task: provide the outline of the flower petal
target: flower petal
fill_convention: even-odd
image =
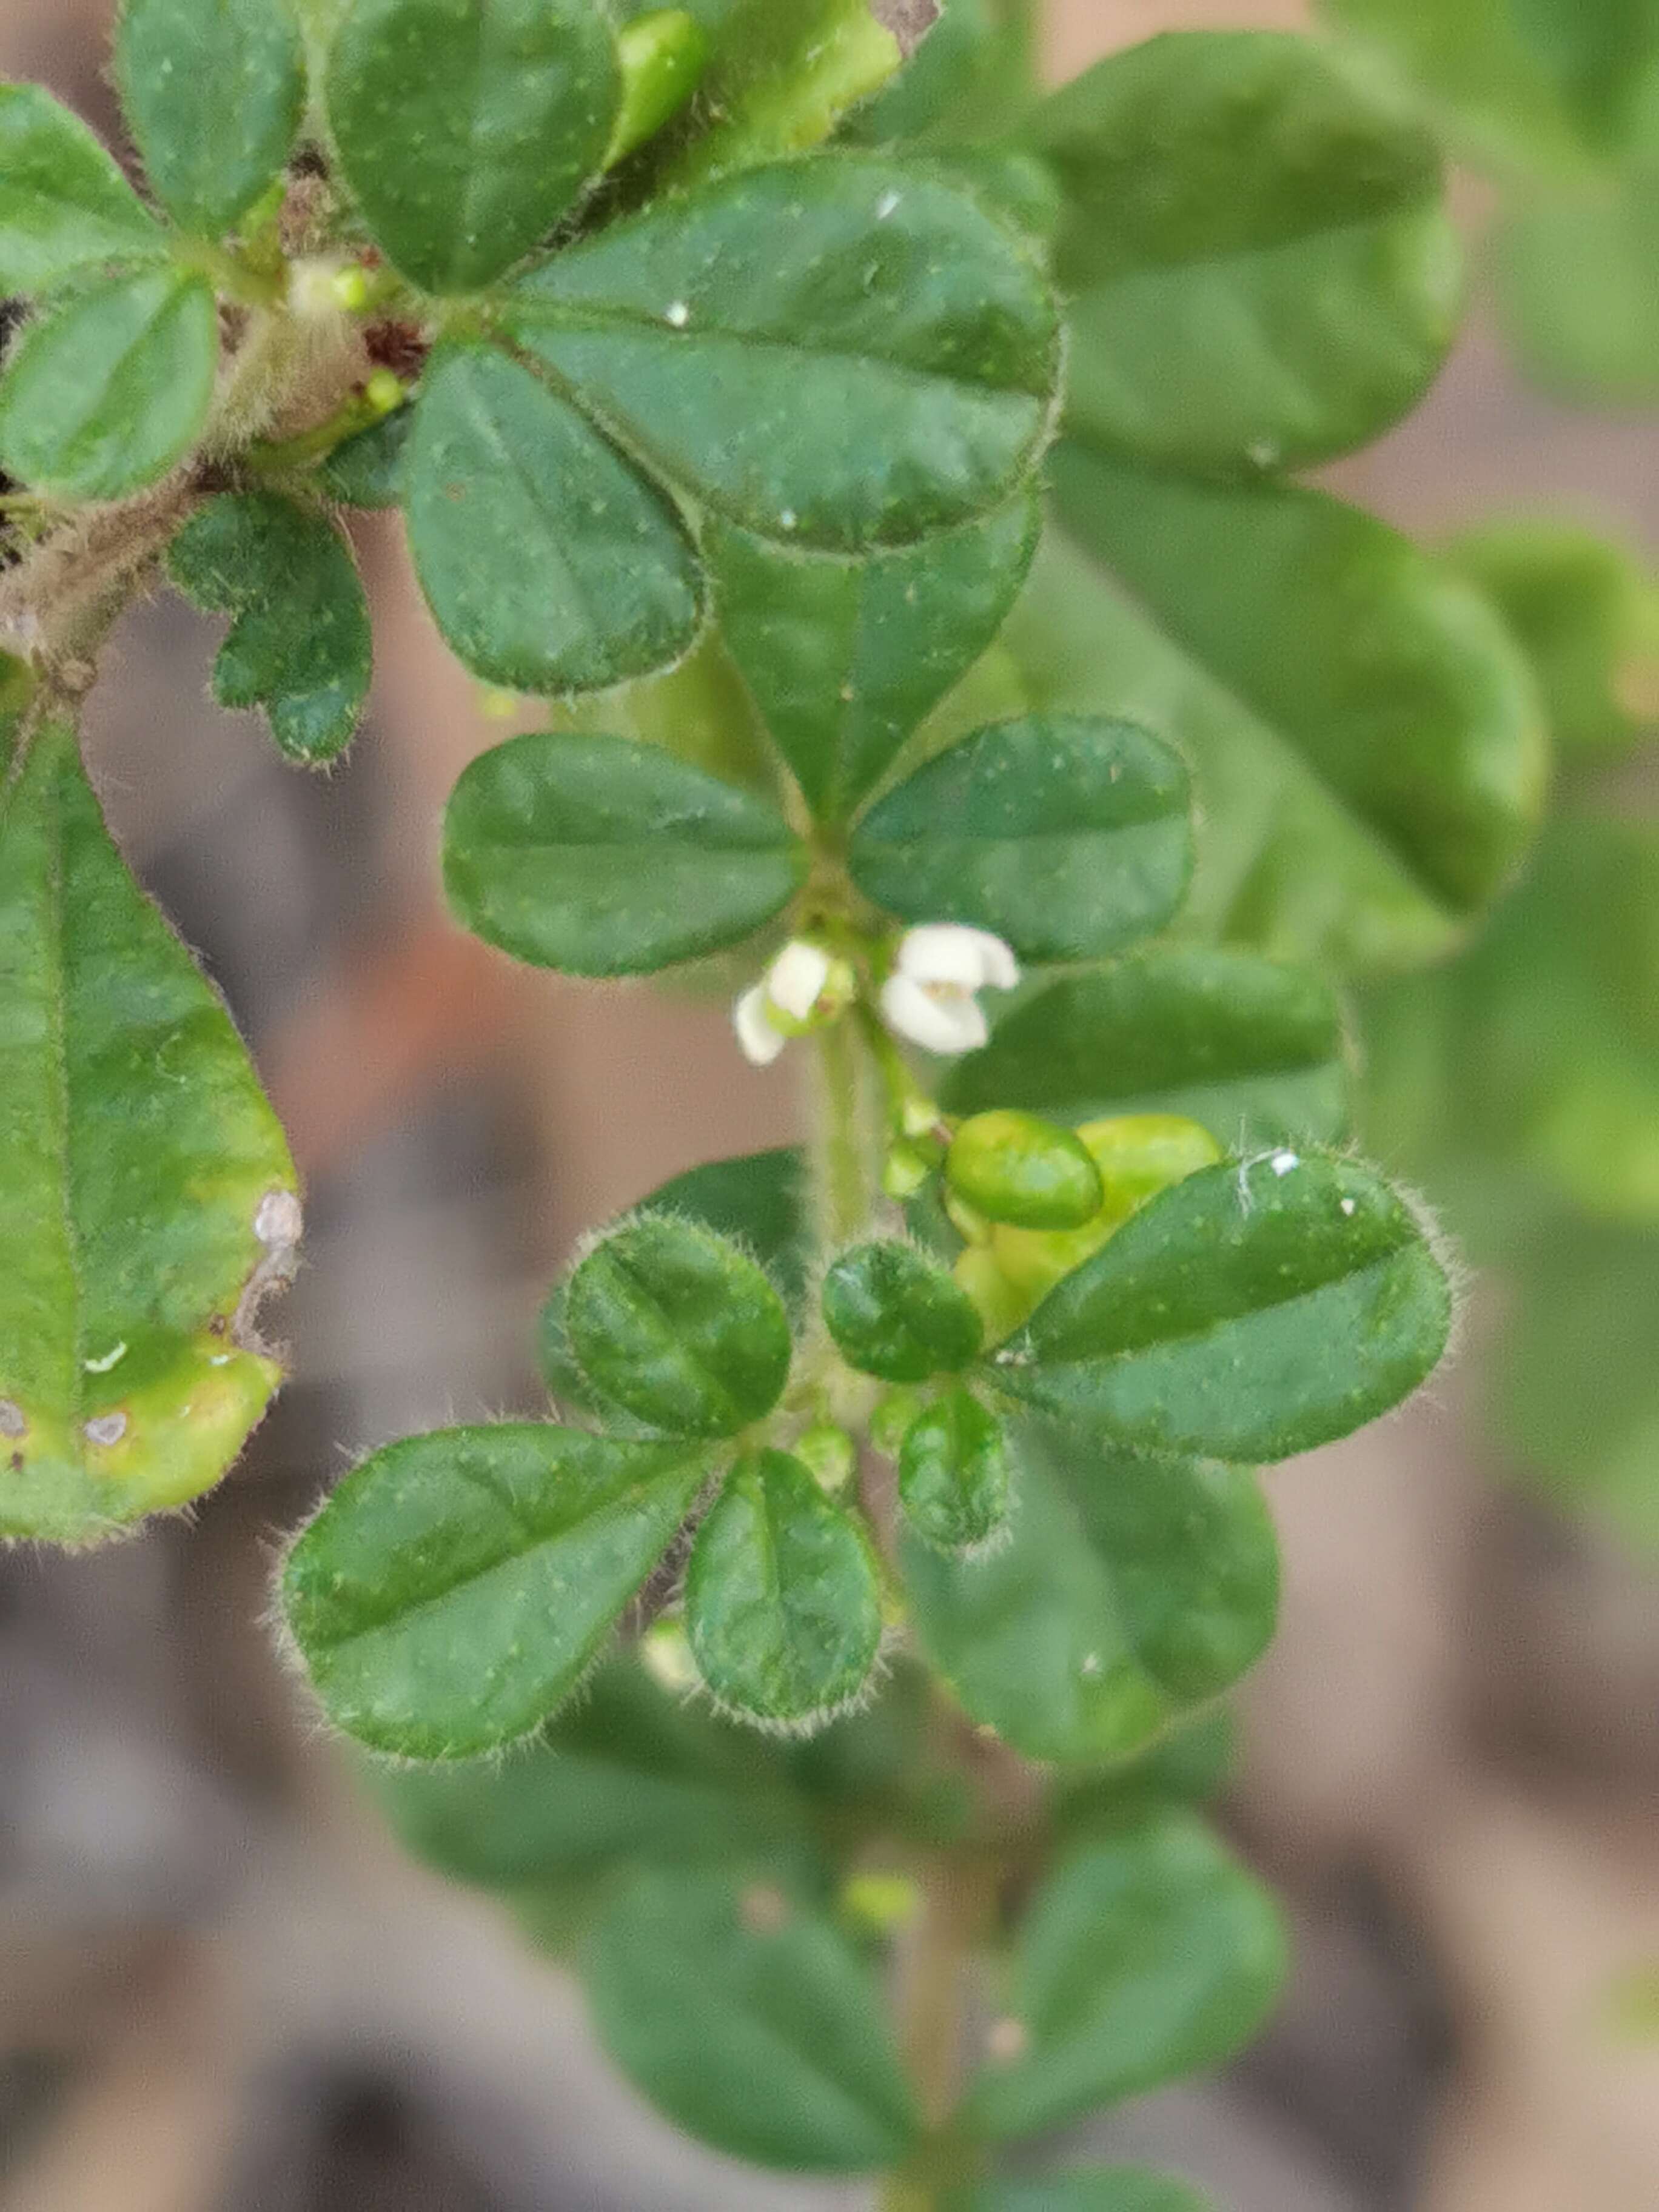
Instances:
[[[882,988],[881,1002],[883,1015],[890,1028],[931,1052],[940,1054],[957,1054],[983,1047],[988,1037],[988,1024],[976,1002],[967,991],[950,988],[929,991],[910,974],[902,972],[893,975]]]
[[[781,1053],[787,1039],[773,1026],[766,1013],[766,986],[759,983],[741,995],[732,1009],[732,1020],[739,1045],[746,1058],[755,1066],[769,1066]]]
[[[775,1006],[798,1021],[805,1021],[811,1015],[830,976],[831,957],[821,947],[797,939],[787,943],[773,961],[765,978],[764,991]]]
[[[939,923],[917,926],[907,932],[899,945],[897,957],[898,971],[923,983],[952,984],[971,992],[988,984],[1000,988],[1012,988],[1018,980],[1018,964],[1010,946],[993,933],[966,925]]]

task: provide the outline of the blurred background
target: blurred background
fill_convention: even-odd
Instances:
[[[123,849],[227,993],[285,1118],[309,1189],[307,1267],[280,1318],[294,1376],[234,1476],[195,1514],[97,1556],[0,1558],[0,2212],[805,2212],[865,2203],[857,2188],[782,2183],[688,2146],[613,2076],[590,2040],[575,1986],[521,1948],[503,1916],[405,1862],[279,1671],[261,1623],[275,1542],[356,1455],[409,1430],[539,1403],[530,1349],[538,1302],[575,1233],[684,1166],[790,1135],[790,1078],[741,1067],[720,1010],[515,970],[447,926],[435,897],[438,810],[463,762],[501,735],[415,603],[394,529],[370,516],[353,525],[377,607],[377,681],[370,719],[343,773],[309,780],[281,768],[258,722],[220,714],[204,694],[216,629],[169,598],[129,617],[96,698],[90,762]],[[1482,1413],[1481,1343],[1504,1320],[1504,1291],[1478,1291],[1471,1349],[1431,1404],[1269,1479],[1286,1556],[1283,1629],[1238,1704],[1243,1750],[1224,1821],[1289,1905],[1297,1946],[1291,1993],[1267,2039],[1224,2078],[1133,2105],[1081,2143],[1185,2170],[1235,2212],[1649,2212],[1659,2206],[1659,1607],[1632,1524],[1659,1525],[1659,1448],[1635,1512],[1571,1511],[1522,1486]],[[1330,474],[1342,492],[1430,538],[1517,507],[1589,520],[1650,550],[1659,524],[1659,413],[1565,406],[1523,386],[1482,309],[1428,404],[1385,443]],[[104,0],[0,0],[0,73],[40,79],[112,133]],[[1050,0],[1048,52],[1055,76],[1164,27],[1297,25],[1295,0]],[[1459,184],[1472,229],[1492,216],[1491,185]],[[1659,1376],[1659,1326],[1633,1346]]]

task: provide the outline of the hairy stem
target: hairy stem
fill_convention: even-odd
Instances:
[[[865,1127],[863,1085],[857,1035],[850,1023],[842,1019],[823,1030],[817,1039],[817,1093],[811,1159],[814,1215],[822,1244],[830,1250],[847,1243],[866,1226],[872,1204],[874,1184]]]
[[[951,2121],[960,2088],[969,1964],[993,1903],[987,1863],[940,1853],[933,1859],[924,1884],[922,1905],[902,1974],[902,2040],[908,2070],[915,2089],[928,2131],[906,2165],[889,2178],[881,2199],[883,2212],[936,2212],[971,2178],[980,2161],[976,2148]]]

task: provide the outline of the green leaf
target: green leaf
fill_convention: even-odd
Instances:
[[[434,618],[457,656],[477,674],[518,690],[553,691],[604,688],[665,665],[690,646],[700,618],[701,579],[696,559],[677,513],[567,402],[519,364],[489,346],[462,344],[441,351],[427,374],[404,463],[404,488],[413,561]]]
[[[463,1758],[511,1742],[537,1729],[573,1691],[685,1516],[708,1472],[706,1462],[684,1444],[623,1441],[528,1423],[440,1431],[387,1445],[347,1476],[292,1547],[282,1571],[281,1596],[288,1628],[329,1720],[375,1750],[428,1761]]]
[[[439,295],[476,291],[526,255],[553,228],[604,161],[621,94],[614,40],[603,11],[579,0],[355,0],[331,45],[326,76],[327,107],[342,167],[370,228],[394,264],[415,283]]]
[[[1024,1328],[993,1355],[999,1385],[1024,1403],[1128,1449],[1201,1453],[1233,1462],[1281,1459],[1349,1433],[1407,1398],[1431,1373],[1445,1350],[1451,1322],[1451,1289],[1419,1222],[1398,1196],[1369,1170],[1334,1156],[1284,1151],[1194,1173],[1148,1200],[1099,1251],[1053,1290]]]
[[[631,1654],[603,1665],[577,1700],[538,1740],[504,1759],[441,1768],[373,1766],[368,1778],[406,1849],[446,1874],[483,1887],[505,1890],[603,1875],[635,1860],[742,1862],[797,1850],[805,1843],[805,1815],[771,1769],[757,1765],[752,1744],[658,1687]]]
[[[997,136],[1014,125],[1036,96],[1033,28],[1021,0],[945,0],[939,13],[891,84],[849,118],[841,135],[848,142],[878,146],[912,141],[934,149]]]
[[[921,173],[870,159],[839,157],[788,162],[726,178],[689,198],[666,200],[564,251],[516,286],[506,325],[627,447],[725,518],[773,539],[843,551],[914,541],[1003,503],[1033,466],[1047,437],[1059,358],[1054,307],[1033,261],[969,199]]]
[[[822,1492],[808,1469],[790,1454],[768,1449],[741,1460],[697,1532],[686,1573],[686,1629],[704,1684],[721,1708],[763,1725],[803,1729],[817,1724],[860,1695],[875,1661],[881,1637],[880,1594],[874,1555],[863,1528]]]
[[[704,27],[694,14],[684,8],[663,8],[635,15],[618,27],[617,54],[621,75],[620,101],[604,162],[609,169],[654,137],[691,99],[708,64],[708,41]]]
[[[1444,547],[1444,557],[1494,602],[1540,679],[1554,741],[1560,754],[1593,764],[1627,751],[1651,732],[1659,717],[1659,590],[1645,562],[1619,541],[1562,521],[1495,521],[1458,534]]]
[[[183,228],[213,240],[228,232],[281,174],[300,127],[307,93],[301,35],[283,0],[124,0],[114,33],[114,71],[123,107],[155,191]]]
[[[1025,997],[997,1025],[989,1044],[951,1068],[942,1093],[949,1111],[965,1115],[1009,1105],[1073,1124],[1117,1115],[1163,1112],[1188,1116],[1240,1150],[1279,1141],[1336,1141],[1347,1133],[1350,1077],[1339,1008],[1329,989],[1316,976],[1228,948],[1170,946],[1154,949],[1085,975],[1063,978]]]
[[[124,497],[167,474],[189,451],[205,425],[212,397],[218,349],[217,313],[212,289],[202,279],[167,270],[144,270],[59,300],[27,325],[10,349],[0,392],[0,464],[31,489],[66,500],[103,501]]]
[[[915,1248],[890,1239],[854,1247],[835,1260],[823,1279],[822,1298],[824,1318],[838,1350],[853,1367],[894,1382],[917,1382],[966,1367],[980,1349],[982,1325],[971,1301],[945,1273]]]
[[[1395,62],[1430,95],[1438,122],[1476,157],[1501,166],[1571,170],[1591,146],[1614,146],[1641,118],[1645,69],[1659,43],[1659,21],[1645,0],[1460,0],[1449,8],[1438,0],[1320,0],[1331,21]]]
[[[369,509],[400,506],[404,497],[404,461],[417,410],[413,404],[404,404],[335,447],[319,466],[313,481],[325,498]]]
[[[1498,302],[1505,331],[1523,374],[1541,391],[1570,404],[1600,408],[1652,409],[1659,397],[1659,174],[1650,161],[1646,166],[1610,176],[1596,174],[1577,188],[1518,203],[1496,234],[1495,261]]]
[[[994,932],[1028,960],[1079,959],[1106,954],[1159,929],[1180,907],[1193,867],[1189,781],[1180,757],[1143,728],[1097,716],[1038,715],[986,727],[934,757],[880,801],[854,832],[849,864],[857,885],[872,900],[907,920],[962,922]]]
[[[967,1713],[1030,1758],[1084,1765],[1131,1757],[1188,1711],[1228,1689],[1258,1657],[1273,1632],[1279,1576],[1273,1530],[1252,1473],[1196,1459],[1139,1456],[1024,1425],[1017,1436],[1011,1540],[980,1559],[950,1559],[908,1537],[901,1556],[916,1633],[929,1660]]]
[[[1534,1207],[1527,1248],[1514,1261],[1515,1309],[1498,1344],[1490,1391],[1495,1427],[1519,1474],[1554,1509],[1602,1525],[1645,1559],[1659,1558],[1659,1380],[1652,1354],[1659,1324],[1659,1235],[1620,1224],[1567,1220],[1539,1224]]]
[[[790,2170],[877,2171],[902,2160],[919,2125],[874,1978],[849,1942],[825,1919],[785,1891],[763,1884],[740,1885],[715,1873],[664,1869],[643,1873],[618,1893],[592,1936],[583,1972],[599,2035],[615,2062],[678,2126],[735,2155]]]
[[[46,723],[0,784],[0,1535],[76,1544],[95,1541],[150,1511],[178,1506],[210,1487],[229,1466],[270,1399],[280,1370],[250,1333],[261,1287],[286,1275],[299,1223],[294,1169],[278,1126],[222,1003],[127,872],[108,836],[68,727]]]
[[[732,526],[715,523],[706,544],[717,583],[722,632],[774,738],[815,814],[828,823],[842,822],[884,775],[913,730],[993,640],[1029,568],[1041,520],[1029,493],[983,518],[908,548],[859,560],[804,557]]]
[[[898,1491],[907,1524],[924,1543],[948,1553],[980,1551],[1002,1534],[1008,1521],[1010,1480],[1007,1449],[1000,1425],[965,1389],[949,1390],[918,1415],[902,1437],[898,1462]]]
[[[1024,2033],[1017,2056],[986,2065],[968,2096],[970,2122],[997,2140],[1042,2132],[1097,2107],[1225,2059],[1255,2034],[1277,1995],[1285,1968],[1285,1941],[1274,1904],[1193,1815],[1172,1811],[1075,1852],[1038,1891],[1018,1937],[1008,2015]]]
[[[530,732],[485,751],[465,770],[450,799],[444,827],[444,879],[452,909],[467,928],[522,961],[590,976],[648,972],[744,939],[783,908],[806,872],[805,853],[773,807],[652,745],[622,738]]]
[[[683,190],[728,170],[748,167],[817,146],[830,134],[843,114],[890,79],[901,60],[899,43],[868,0],[792,0],[782,9],[773,0],[716,0],[710,59],[688,137],[666,174],[670,188]]]
[[[338,530],[325,518],[276,494],[222,494],[197,510],[171,542],[167,560],[173,581],[200,606],[231,613],[234,618],[214,666],[214,696],[227,708],[264,705],[277,744],[289,757],[304,765],[327,763],[344,749],[356,728],[371,678],[372,638],[368,611],[349,548]]]
[[[737,1244],[765,1270],[793,1317],[799,1318],[805,1308],[807,1272],[812,1257],[805,1155],[792,1147],[705,1164],[669,1181],[642,1200],[635,1211],[642,1214],[664,1214],[700,1224]],[[593,1413],[604,1406],[570,1348],[566,1320],[568,1279],[556,1284],[543,1308],[538,1331],[539,1370],[555,1399]]]
[[[90,130],[40,86],[0,83],[0,296],[36,293],[84,272],[100,271],[110,265],[164,259],[169,249],[165,234],[145,210],[112,156]]]
[[[1542,838],[1532,869],[1480,939],[1457,963],[1371,994],[1366,1012],[1386,1078],[1404,1051],[1407,1066],[1431,1060],[1435,1077],[1417,1147],[1437,1176],[1522,1174],[1528,1216],[1540,1211],[1540,1186],[1556,1212],[1564,1201],[1594,1215],[1659,1225],[1659,835],[1644,824],[1585,816],[1559,820]]]
[[[1055,275],[1072,303],[1067,417],[1080,434],[1156,462],[1246,477],[1328,458],[1366,442],[1413,405],[1441,366],[1455,332],[1462,286],[1460,246],[1441,204],[1439,150],[1429,130],[1331,47],[1287,33],[1246,31],[1178,33],[1146,41],[1103,60],[1048,100],[1025,126],[1030,143],[1056,167],[1066,210],[1054,246]]]
[[[1316,492],[1292,488],[1226,489],[1153,476],[1072,443],[1053,464],[1066,520],[1139,599],[1174,651],[1142,650],[1147,672],[1118,664],[1115,699],[1182,744],[1195,765],[1200,806],[1223,823],[1210,842],[1236,839],[1227,933],[1373,966],[1421,958],[1449,944],[1459,925],[1493,896],[1521,857],[1540,816],[1547,774],[1545,730],[1531,674],[1486,603],[1386,526]],[[1200,675],[1197,709],[1151,694]],[[1214,685],[1229,697],[1231,714],[1218,715]]]
[[[773,1409],[787,1378],[793,1343],[781,1297],[758,1266],[728,1240],[691,1221],[661,1214],[643,1214],[623,1224],[584,1258],[569,1283],[563,1316],[571,1350],[599,1394],[657,1430],[682,1437],[732,1437]]]
[[[1206,2212],[1207,2201],[1185,2182],[1140,2168],[1084,2169],[1056,2172],[1035,2180],[993,2182],[981,2185],[962,2200],[957,2212]]]

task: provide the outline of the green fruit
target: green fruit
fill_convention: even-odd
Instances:
[[[993,1232],[991,1255],[1003,1279],[1028,1300],[1026,1311],[1056,1283],[1096,1252],[1133,1212],[1162,1189],[1222,1158],[1219,1146],[1201,1125],[1178,1115],[1152,1114],[1105,1118],[1081,1125],[1075,1133],[1097,1168],[1103,1190],[1102,1206],[1086,1225],[1066,1231],[1044,1232],[1000,1224]]]
[[[1024,1111],[1007,1109],[981,1113],[965,1121],[956,1133],[947,1159],[945,1174],[953,1190],[988,1219],[1031,1230],[1062,1231],[1079,1229],[1099,1212],[1104,1198],[1101,1174],[1085,1144],[1075,1133]]]

